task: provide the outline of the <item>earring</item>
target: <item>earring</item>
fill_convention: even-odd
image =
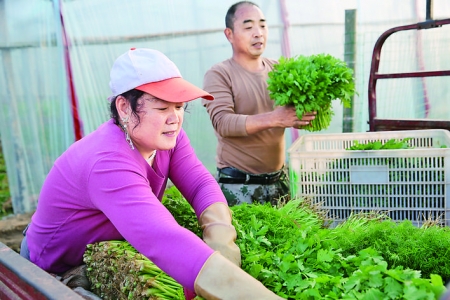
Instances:
[[[134,150],[134,146],[132,141],[130,137],[127,129],[127,125],[129,117],[128,116],[123,118],[122,119],[123,125],[123,129],[125,133],[125,137],[127,142],[130,146],[132,150]]]
[[[126,140],[129,144],[131,149],[134,150],[134,146],[132,141],[127,131],[126,134]]]

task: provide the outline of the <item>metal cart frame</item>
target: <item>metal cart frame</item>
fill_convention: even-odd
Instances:
[[[427,21],[404,26],[400,26],[392,28],[386,31],[380,36],[375,44],[373,52],[371,66],[368,89],[369,107],[369,131],[383,131],[406,130],[431,129],[445,129],[450,130],[450,120],[434,119],[383,119],[377,117],[376,98],[376,87],[377,81],[382,79],[423,77],[442,76],[450,76],[450,70],[422,71],[400,73],[380,74],[378,73],[381,55],[381,50],[388,37],[397,32],[408,30],[420,30],[441,27],[450,23],[450,19],[434,20],[430,19],[429,7],[427,7]]]

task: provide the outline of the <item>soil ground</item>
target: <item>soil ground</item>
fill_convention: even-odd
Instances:
[[[23,237],[22,232],[30,221],[32,216],[33,212],[32,213],[11,215],[0,219],[0,242],[4,244],[16,252],[20,252],[20,245]]]

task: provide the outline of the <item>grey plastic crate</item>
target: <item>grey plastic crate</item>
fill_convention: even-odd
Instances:
[[[439,219],[443,225],[450,225],[450,134],[448,130],[419,130],[331,134],[308,134],[297,139],[288,150],[291,185],[291,196],[296,197],[308,197],[329,211],[329,216],[337,223],[344,221],[353,213],[377,211],[386,212],[395,222],[407,219],[419,226],[429,219],[434,220]],[[391,139],[401,140],[405,138],[412,138],[408,143],[414,149],[382,150],[345,150],[357,142],[362,143],[380,141],[384,143]]]

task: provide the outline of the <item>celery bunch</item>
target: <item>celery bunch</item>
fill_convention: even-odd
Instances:
[[[84,254],[84,261],[87,267],[87,275],[93,287],[93,292],[103,299],[176,299],[185,300],[183,287],[171,277],[169,276],[143,255],[139,253],[127,241],[106,241],[87,245],[87,249]]]
[[[279,106],[292,105],[296,108],[296,114],[300,120],[305,113],[316,111],[317,113],[316,117],[305,129],[309,131],[319,131],[328,128],[334,113],[332,110],[332,101],[339,98],[344,107],[351,107],[352,97],[355,93],[355,87],[353,75],[353,70],[347,67],[346,63],[328,54],[316,54],[318,55],[304,56],[300,55],[292,58],[281,57],[278,64],[274,65],[274,69],[268,74],[268,88],[271,99]]]

